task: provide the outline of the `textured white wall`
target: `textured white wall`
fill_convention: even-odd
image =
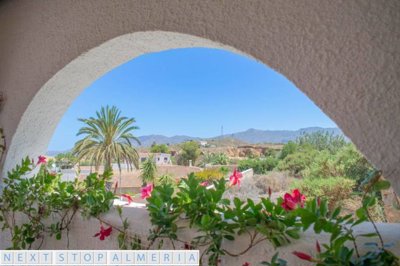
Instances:
[[[119,1],[97,0],[75,1],[70,0],[40,1],[8,1],[0,3],[0,91],[4,93],[5,103],[1,110],[0,125],[4,129],[9,150],[5,167],[11,166],[23,154],[37,155],[46,151],[45,144],[63,112],[82,89],[108,70],[142,53],[175,47],[227,45],[254,57],[283,74],[305,93],[339,125],[365,155],[393,181],[396,188],[400,193],[400,182],[396,182],[400,173],[400,116],[400,33],[400,2],[395,0],[379,1],[365,0],[339,1],[264,1],[181,1],[177,0]],[[131,40],[141,51],[112,50],[112,54],[100,54],[96,57],[92,56],[102,44],[107,45],[118,36],[147,31],[168,31],[203,37],[190,44],[191,38],[183,38],[188,42],[163,39],[151,43],[146,37]],[[38,108],[36,103],[43,103],[46,108]]]
[[[241,265],[246,261],[253,265],[257,265],[264,260],[270,260],[277,250],[280,256],[288,261],[288,265],[311,265],[305,261],[302,261],[292,254],[293,251],[301,251],[310,254],[316,254],[315,245],[317,238],[321,245],[329,242],[329,236],[325,234],[316,235],[310,231],[306,231],[299,240],[293,242],[276,250],[269,242],[264,241],[259,244],[240,257],[234,257],[226,256],[222,257],[221,265]],[[53,237],[47,237],[43,244],[42,249],[81,249],[85,250],[108,249],[118,249],[118,232],[114,230],[110,237],[103,241],[92,236],[99,231],[100,224],[98,220],[93,219],[89,220],[84,220],[78,215],[71,224],[68,241],[66,235],[63,235],[62,240],[58,241]],[[123,208],[123,216],[127,218],[130,224],[129,232],[140,236],[145,240],[151,227],[148,214],[145,209],[129,208]],[[390,250],[394,252],[397,256],[400,256],[400,224],[378,224],[379,230],[386,244],[391,244]],[[248,247],[249,239],[248,234],[240,235],[235,241],[223,241],[223,247],[234,253],[239,253]],[[120,218],[115,211],[105,215],[102,219],[122,229]],[[365,223],[354,227],[354,235],[369,233],[373,231],[372,224]],[[368,247],[363,244],[367,242],[378,242],[378,238],[367,238],[359,237],[356,242],[362,253],[367,251]],[[179,239],[190,241],[193,237],[198,236],[196,230],[191,230],[185,229],[178,235]],[[0,249],[4,249],[10,246],[8,241],[10,237],[0,232]],[[169,241],[165,241],[164,249],[173,249],[169,245]],[[183,249],[182,243],[176,243],[177,249]]]

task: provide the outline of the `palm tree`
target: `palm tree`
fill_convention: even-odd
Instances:
[[[128,170],[132,170],[133,166],[137,169],[139,165],[139,156],[137,151],[131,141],[133,140],[140,144],[139,140],[133,136],[132,131],[139,128],[134,125],[135,119],[122,116],[120,110],[114,106],[101,107],[101,110],[96,112],[96,117],[92,117],[85,119],[78,119],[82,122],[87,124],[78,131],[77,136],[84,135],[84,138],[76,142],[74,147],[73,152],[77,157],[79,161],[83,159],[88,160],[94,165],[97,171],[102,164],[104,167],[104,172],[112,170],[112,163],[116,162],[121,173],[121,163],[126,163],[128,166]]]
[[[143,187],[147,185],[147,182],[151,182],[154,183],[156,176],[157,172],[157,168],[156,163],[153,156],[150,156],[142,163],[141,168],[141,173],[140,177],[142,180]]]

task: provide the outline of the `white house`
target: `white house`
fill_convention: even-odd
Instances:
[[[148,159],[149,157],[153,156],[154,160],[155,161],[157,165],[171,165],[172,163],[171,158],[171,154],[163,153],[139,153],[141,163]]]

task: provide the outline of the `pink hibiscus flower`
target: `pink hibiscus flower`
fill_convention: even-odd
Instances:
[[[43,164],[47,163],[47,158],[44,156],[40,155],[39,157],[38,155],[38,163],[36,164],[40,164],[45,163]]]
[[[237,185],[240,186],[240,178],[242,178],[242,173],[236,170],[238,169],[235,168],[232,175],[230,177],[231,186]]]
[[[112,231],[112,227],[110,225],[110,227],[106,229],[105,229],[102,224],[100,227],[100,232],[96,233],[93,237],[100,237],[98,238],[102,241],[105,240],[106,237],[110,236],[110,235]]]
[[[133,202],[133,200],[131,196],[127,194],[123,194],[120,196],[126,199],[127,199],[128,203],[129,204]]]
[[[151,193],[153,189],[153,184],[150,184],[146,186],[141,188],[141,198],[144,199],[145,199],[151,196]]]
[[[304,203],[306,199],[306,197],[300,193],[301,192],[297,189],[293,190],[292,194],[286,193],[283,198],[284,201],[283,201],[281,205],[285,210],[290,211],[296,209],[298,206],[303,207],[304,207]]]

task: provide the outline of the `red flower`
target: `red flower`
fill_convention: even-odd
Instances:
[[[116,194],[118,186],[118,180],[115,184],[114,190],[114,194]]]
[[[320,206],[321,202],[321,201],[320,197],[317,197],[317,205]]]
[[[238,169],[235,168],[232,175],[230,177],[230,181],[232,186],[235,185],[236,185],[240,186],[240,178],[242,178],[242,173],[236,170]]]
[[[271,187],[268,187],[268,192],[269,198],[271,198],[272,192]]]
[[[184,244],[184,249],[187,250],[192,250],[193,248],[193,246],[186,242]]]
[[[40,155],[39,157],[38,155],[38,163],[37,164],[47,163],[47,158],[44,156]]]
[[[97,237],[100,236],[99,238],[102,242],[106,237],[110,236],[110,235],[112,231],[112,227],[110,225],[110,227],[106,229],[105,229],[102,224],[100,227],[100,232],[96,233],[93,237]]]
[[[203,182],[202,183],[201,181],[200,186],[204,186],[204,187],[208,186],[208,182],[206,181]]]
[[[293,254],[299,258],[303,260],[311,261],[314,259],[309,255],[308,254],[301,252],[295,251],[291,253]]]
[[[150,184],[146,186],[141,188],[141,198],[144,199],[145,199],[151,196],[151,193],[153,189],[153,184]]]
[[[246,262],[241,265],[243,266],[250,266],[250,263]]]
[[[133,202],[133,200],[131,196],[127,194],[122,194],[121,197],[126,198],[128,202],[128,204],[129,204]]]
[[[316,249],[318,253],[321,253],[321,248],[319,243],[317,239],[316,244]]]
[[[306,199],[306,197],[300,193],[301,192],[297,189],[296,189],[294,190],[293,190],[292,194],[286,193],[283,198],[284,201],[283,201],[281,205],[284,209],[288,211],[296,209],[297,206],[300,205],[300,207],[304,207],[304,203]]]

